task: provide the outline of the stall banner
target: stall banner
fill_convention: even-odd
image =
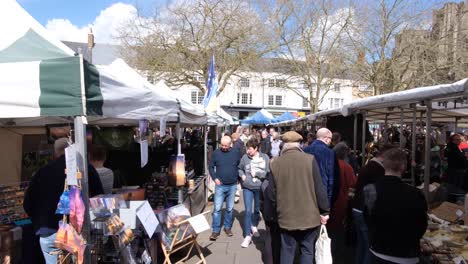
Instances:
[[[71,186],[71,185],[76,186],[78,185],[77,175],[77,171],[76,150],[75,144],[73,144],[65,148],[66,169],[67,180],[67,184]]]
[[[143,168],[148,162],[148,143],[147,136],[148,132],[149,122],[148,120],[140,120],[139,123],[139,135],[140,143],[141,163],[141,167]]]

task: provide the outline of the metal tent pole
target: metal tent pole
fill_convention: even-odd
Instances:
[[[413,110],[412,127],[412,144],[411,159],[412,163],[415,162],[416,156],[416,121],[417,123],[416,116],[416,110],[417,112],[416,104],[413,104],[412,106]],[[413,166],[411,166],[411,173],[412,185],[415,186],[415,167]]]
[[[176,125],[176,130],[175,134],[177,137],[177,153],[178,155],[182,154],[181,147],[181,132],[180,117],[178,117],[178,122]],[[179,187],[178,188],[178,204],[179,204],[183,203],[184,199],[184,195],[183,188]]]
[[[425,147],[425,152],[424,183],[424,193],[426,197],[427,200],[428,198],[429,191],[430,169],[430,149],[432,126],[431,128],[432,107],[431,102],[430,100],[425,102],[427,110],[426,115],[426,126]]]
[[[358,115],[356,114],[354,114],[354,124],[353,141],[353,149],[356,154],[357,152],[357,138],[358,122]]]
[[[387,112],[385,115],[384,128],[383,132],[385,132],[386,134],[388,127],[388,118],[389,114]],[[383,133],[382,135],[384,139],[384,144],[387,144],[388,142],[388,137],[385,137]]]
[[[404,148],[403,133],[403,129],[404,115],[403,108],[400,108],[400,126],[399,133],[400,131],[399,141],[400,149],[403,149]]]
[[[364,167],[366,159],[365,161],[366,155],[365,156],[365,151],[366,127],[366,112],[362,112],[362,142],[361,147],[362,154],[361,152],[362,160],[362,167],[363,165]]]
[[[89,200],[88,169],[87,156],[86,133],[86,125],[84,121],[85,116],[78,116],[74,118],[75,141],[77,153],[76,154],[77,167],[82,174],[81,182],[82,190],[82,196],[85,207],[84,221],[83,226],[82,234],[87,243],[91,243],[91,221],[89,211]],[[91,256],[90,247],[86,247],[84,255],[84,263],[91,263]]]

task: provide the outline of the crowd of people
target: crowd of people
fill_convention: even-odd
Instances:
[[[211,240],[215,240],[220,236],[221,226],[221,214],[224,200],[226,204],[226,212],[224,218],[224,231],[227,236],[232,236],[234,199],[238,182],[242,188],[245,210],[243,225],[243,233],[244,239],[240,246],[246,249],[252,242],[252,236],[258,236],[258,224],[262,215],[267,231],[264,252],[266,263],[296,263],[295,258],[301,263],[314,263],[315,253],[315,245],[321,225],[325,225],[332,240],[332,254],[335,259],[340,259],[340,249],[354,242],[355,254],[355,263],[419,263],[420,250],[419,241],[427,227],[427,207],[425,198],[421,191],[403,182],[401,178],[407,169],[407,156],[405,152],[390,145],[380,146],[374,158],[361,168],[355,170],[348,145],[341,141],[340,133],[334,133],[326,128],[303,135],[294,131],[289,131],[281,135],[273,128],[255,131],[251,136],[249,128],[243,128],[230,136],[226,135],[221,138],[221,147],[214,152],[209,167],[210,176],[215,183],[214,206]],[[341,263],[352,263],[349,259]]]
[[[213,198],[214,203],[211,240],[216,241],[223,231],[229,237],[233,236],[233,211],[235,203],[242,194],[245,211],[243,222],[243,240],[240,246],[246,248],[253,244],[253,236],[260,236],[258,225],[263,218],[266,230],[264,257],[267,263],[282,264],[297,263],[314,263],[315,245],[321,226],[325,224],[332,241],[332,254],[337,263],[352,263],[349,259],[343,260],[342,249],[351,244],[354,249],[354,263],[364,264],[373,263],[398,263],[407,264],[420,263],[420,240],[427,228],[427,201],[420,190],[405,183],[401,178],[412,164],[403,150],[388,144],[377,145],[373,158],[360,168],[347,143],[341,140],[340,134],[325,128],[309,132],[288,131],[281,135],[275,128],[251,131],[248,127],[239,127],[234,133],[226,133],[221,137],[220,146],[210,155],[209,174],[215,185]],[[39,237],[41,249],[48,263],[56,263],[57,256],[50,254],[57,230],[59,218],[55,213],[57,201],[64,188],[65,172],[65,161],[64,150],[68,145],[67,139],[63,138],[54,142],[55,160],[42,168],[35,174],[25,194],[24,209],[32,219],[35,235]],[[434,153],[442,153],[447,161],[446,179],[450,192],[465,194],[467,189],[466,175],[468,142],[463,135],[453,133],[444,149],[432,147]],[[106,152],[102,146],[91,146],[90,151],[89,180],[90,196],[111,192],[114,181],[112,170],[104,167]],[[191,148],[201,149],[201,137],[196,130],[185,136]],[[224,202],[226,206],[223,224],[222,210]]]

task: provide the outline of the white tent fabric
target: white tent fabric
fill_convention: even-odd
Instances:
[[[218,115],[224,119],[227,120],[228,123],[232,125],[234,122],[233,117],[224,110],[221,107],[218,114]]]
[[[32,30],[45,39],[59,50],[60,50],[64,53],[62,54],[57,53],[57,57],[74,56],[74,51],[69,48],[60,41],[53,37],[51,33],[49,32],[29,14],[14,0],[2,0],[0,3],[0,25],[0,35],[2,39],[0,43],[0,50],[7,48],[20,38],[26,35],[28,31]],[[28,43],[32,46],[37,45],[37,43]]]
[[[123,68],[122,64],[126,65],[122,60],[107,66],[95,66],[84,61],[81,56],[74,56],[74,52],[56,39],[32,17],[15,0],[1,0],[0,5],[0,22],[2,22],[0,44],[0,85],[0,117],[5,118],[1,123],[15,124],[37,124],[41,125],[55,123],[61,117],[85,115],[96,117],[91,119],[104,121],[102,118],[127,120],[134,119],[159,119],[179,111],[178,101],[169,95],[156,95],[151,88]]]
[[[101,91],[103,98],[103,115],[119,118],[134,119],[138,119],[144,117],[151,120],[159,120],[163,117],[171,116],[176,117],[179,110],[177,100],[170,96],[162,93],[156,94],[152,88],[152,85],[130,67],[121,59],[117,59],[108,66],[97,66],[100,75]],[[122,100],[126,101],[126,104],[115,105],[113,102],[122,102]]]
[[[160,81],[156,83],[153,87],[154,92],[158,94],[167,94],[172,96],[178,100],[180,104],[181,112],[180,118],[180,122],[184,124],[205,124],[208,122],[208,118],[205,112],[201,106],[197,106],[192,104],[191,103],[177,97],[173,91],[165,84],[164,80],[160,80]]]
[[[180,122],[184,124],[206,124],[207,120],[205,112],[200,108],[183,100],[178,99],[170,89],[170,88],[161,81],[154,85],[150,83],[143,77],[121,59],[117,59],[108,66],[109,72],[113,72],[115,77],[118,79],[124,80],[130,86],[137,86],[139,89],[144,88],[145,92],[151,93],[145,96],[148,98],[148,106],[153,108],[149,119],[155,119],[159,120],[164,116],[168,122],[178,122],[178,115],[180,112]],[[138,89],[126,89],[130,92]],[[101,68],[105,70],[106,66],[99,66]],[[106,106],[104,101],[104,106]]]

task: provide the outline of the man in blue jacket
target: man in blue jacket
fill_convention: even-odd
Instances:
[[[325,128],[320,128],[316,134],[317,139],[311,144],[303,150],[308,153],[314,156],[318,164],[320,170],[320,174],[327,193],[329,203],[331,207],[336,197],[338,190],[339,186],[338,182],[338,175],[337,171],[335,154],[333,150],[328,147],[331,143],[332,139],[332,133],[329,129]]]
[[[226,213],[224,217],[224,230],[227,236],[233,236],[231,229],[233,222],[233,211],[235,195],[237,189],[238,175],[238,167],[241,156],[239,150],[236,148],[232,148],[231,143],[231,139],[228,135],[221,138],[221,146],[219,149],[215,150],[212,156],[209,168],[210,175],[215,183],[214,204],[212,228],[212,233],[209,240],[216,240],[220,234],[221,224],[221,211],[224,200],[226,200]]]

